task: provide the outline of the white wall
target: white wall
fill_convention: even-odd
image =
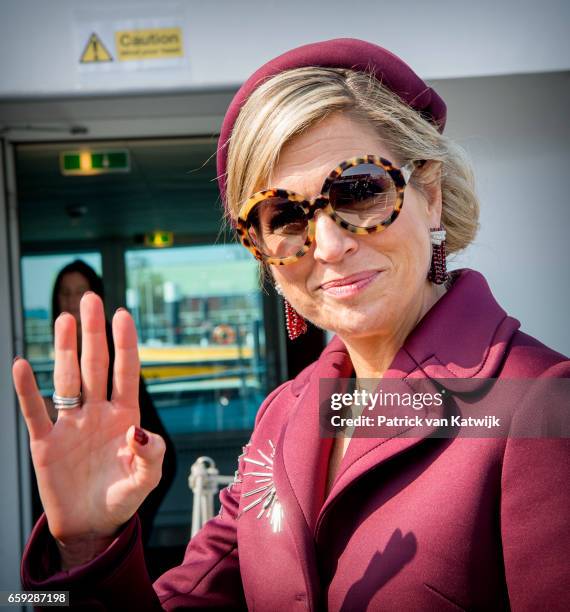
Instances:
[[[462,143],[473,159],[481,205],[480,232],[474,244],[456,259],[455,265],[476,268],[485,274],[497,299],[509,313],[521,320],[524,330],[565,354],[570,356],[570,326],[568,322],[568,305],[570,301],[570,203],[569,199],[570,137],[570,73],[549,74],[442,81],[435,83],[436,89],[447,101],[450,111],[447,133]]]
[[[223,87],[240,83],[256,68],[269,58],[297,45],[335,37],[348,36],[363,38],[381,44],[402,57],[424,78],[442,78],[570,70],[570,37],[568,31],[570,4],[567,0],[477,0],[408,0],[404,2],[361,0],[286,0],[213,1],[183,0],[168,2],[132,0],[4,0],[0,4],[0,97],[60,95],[137,91],[184,90],[208,87]],[[83,69],[78,61],[90,32],[112,32],[113,28],[140,27],[153,22],[160,25],[180,25],[184,30],[185,59],[134,71],[135,64],[112,64]],[[112,37],[110,33],[105,43],[112,48]]]

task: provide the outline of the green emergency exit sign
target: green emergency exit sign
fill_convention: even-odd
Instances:
[[[63,175],[78,176],[86,176],[99,174],[123,172],[130,172],[130,156],[128,150],[113,150],[99,151],[84,150],[80,151],[69,151],[60,153],[60,168]]]

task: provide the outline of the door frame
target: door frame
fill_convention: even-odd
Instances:
[[[16,182],[13,144],[4,139],[0,139],[0,388],[2,392],[2,426],[0,430],[0,489],[2,493],[0,531],[0,583],[3,589],[20,590],[20,561],[28,535],[31,529],[30,460],[27,430],[19,409],[11,377],[12,361],[15,355],[24,355],[24,333],[20,278],[20,261]]]

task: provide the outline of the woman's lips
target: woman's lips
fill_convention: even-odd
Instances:
[[[352,297],[361,291],[376,279],[382,272],[376,270],[359,273],[343,278],[330,281],[321,285],[321,289],[327,294],[338,298],[347,297]]]

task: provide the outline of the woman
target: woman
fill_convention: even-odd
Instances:
[[[288,329],[292,338],[303,332],[306,319],[337,334],[315,363],[271,393],[261,406],[250,442],[240,457],[235,482],[221,493],[222,511],[190,542],[182,565],[166,573],[151,588],[141,559],[137,519],[132,517],[144,496],[158,481],[163,445],[159,437],[146,433],[144,446],[137,442],[137,414],[132,387],[138,371],[134,325],[127,311],[118,312],[112,320],[119,376],[112,403],[102,403],[102,382],[92,348],[103,327],[100,301],[87,295],[81,305],[87,356],[81,368],[65,352],[73,340],[73,321],[67,316],[57,320],[57,393],[69,399],[77,395],[80,371],[86,391],[83,407],[65,414],[60,427],[51,428],[37,401],[32,376],[24,359],[14,365],[15,383],[30,432],[35,464],[47,514],[35,528],[22,561],[25,588],[71,590],[72,602],[127,609],[198,608],[273,610],[294,609],[363,610],[556,609],[566,605],[568,445],[562,440],[435,438],[431,435],[322,439],[319,434],[319,391],[321,379],[394,379],[467,378],[474,384],[490,377],[569,376],[570,366],[566,359],[518,330],[518,322],[507,316],[493,298],[482,276],[467,269],[447,278],[444,254],[464,248],[475,235],[478,209],[468,168],[453,145],[439,133],[445,124],[445,104],[407,65],[383,48],[361,41],[346,39],[308,45],[282,55],[259,69],[238,91],[222,125],[218,158],[220,185],[228,216],[243,244],[259,258],[285,297]],[[51,469],[56,463],[69,480],[81,476],[85,493],[97,492],[93,507],[74,507]],[[76,432],[100,469],[88,485],[88,473],[73,465],[65,434]],[[103,435],[94,425],[108,422],[109,432]],[[108,455],[95,449],[104,442],[111,447]]]
[[[162,468],[162,477],[159,485],[152,491],[138,510],[141,523],[143,544],[147,545],[151,532],[154,518],[174,479],[176,468],[176,452],[173,444],[164,427],[147,389],[142,376],[139,376],[139,403],[141,427],[159,434],[166,442],[166,450]],[[104,300],[104,288],[102,280],[90,266],[81,260],[75,260],[61,269],[56,277],[52,294],[52,319],[54,323],[62,312],[66,312],[74,316],[77,335],[77,346],[79,357],[82,351],[80,308],[81,297],[90,290]],[[109,364],[107,382],[107,400],[112,397],[112,376],[114,356],[111,327],[105,320],[106,341],[109,348]],[[56,420],[57,412],[50,397],[45,403],[52,420]],[[40,511],[35,518],[39,517]]]

